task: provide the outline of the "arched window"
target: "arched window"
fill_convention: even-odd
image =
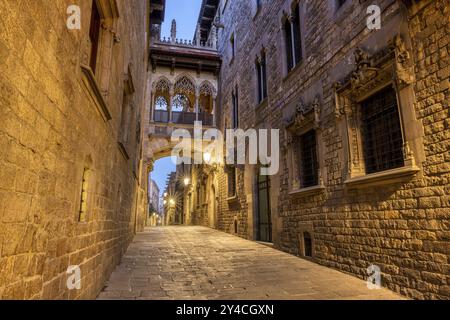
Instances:
[[[298,3],[293,7],[291,16],[286,18],[284,25],[285,36],[286,44],[286,54],[288,71],[291,71],[295,66],[301,62],[302,58],[301,32],[300,15],[300,8]]]
[[[211,113],[213,112],[213,89],[211,85],[207,82],[204,82],[200,87],[199,107],[200,111],[200,112]]]
[[[155,105],[155,110],[162,110],[167,111],[168,109],[168,103],[166,99],[164,97],[160,96],[156,98]]]
[[[256,60],[257,79],[258,91],[258,103],[260,103],[267,98],[267,77],[266,60],[266,56],[264,50],[261,55],[261,57]]]
[[[159,122],[169,122],[169,110],[170,88],[170,82],[166,78],[162,78],[154,84],[154,121]]]
[[[184,76],[183,76],[175,83],[174,88],[175,94],[184,94],[188,96],[194,94],[195,94],[195,86],[191,80],[188,77]]]
[[[182,77],[178,79],[174,86],[174,97],[172,105],[172,112],[181,112],[183,111],[188,112],[194,112],[194,108],[195,94],[196,91],[194,83],[186,76],[182,76]]]
[[[176,94],[173,99],[172,106],[172,111],[175,112],[189,112],[193,111],[193,109],[191,103],[189,99],[186,95],[182,94]]]

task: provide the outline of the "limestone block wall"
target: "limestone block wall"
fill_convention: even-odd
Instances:
[[[279,188],[272,188],[272,204],[275,246],[296,255],[302,255],[301,236],[305,230],[312,234],[313,261],[350,273],[362,278],[367,278],[367,267],[374,264],[381,268],[383,285],[406,296],[419,299],[446,298],[450,297],[449,258],[450,254],[449,223],[450,208],[449,197],[449,65],[449,6],[447,0],[421,1],[406,7],[403,1],[387,0],[372,1],[382,9],[382,30],[373,32],[366,28],[367,4],[348,0],[342,8],[337,8],[337,0],[300,1],[303,61],[289,74],[286,70],[282,24],[283,12],[289,12],[292,1],[274,0],[264,2],[259,11],[255,10],[253,1],[228,1],[226,7],[221,7],[221,19],[226,28],[219,30],[219,49],[223,56],[223,67],[220,74],[220,105],[222,109],[221,127],[229,127],[231,120],[231,92],[237,85],[239,89],[239,115],[241,128],[254,128],[262,124],[281,129],[281,165],[279,175],[270,179],[279,181]],[[343,131],[334,114],[336,108],[333,84],[348,74],[354,66],[353,53],[358,46],[374,51],[388,45],[389,40],[399,33],[409,36],[415,79],[411,96],[414,108],[410,116],[419,123],[417,130],[422,142],[415,147],[420,171],[410,182],[354,190],[344,186],[346,161]],[[306,196],[290,195],[289,182],[293,179],[288,166],[287,151],[283,148],[287,137],[284,133],[285,115],[301,99],[311,99],[317,94],[321,97],[322,143],[321,156],[324,163],[324,192]],[[255,177],[239,175],[238,207],[233,207],[226,197],[226,175],[221,175],[220,182],[219,229],[233,233],[230,224],[237,217],[245,217],[250,212],[247,200],[255,195],[245,193],[254,182]],[[268,82],[268,100],[260,105],[256,102],[256,79],[255,58],[262,48],[266,50]],[[253,229],[252,220],[247,217],[241,220],[248,229]],[[233,59],[230,38],[234,38],[236,54]],[[250,231],[242,235],[252,239]]]
[[[92,1],[0,1],[0,299],[68,299],[95,298],[131,240],[135,230],[139,229],[144,220],[137,209],[143,205],[138,201],[139,175],[140,144],[138,127],[141,111],[144,105],[144,91],[146,63],[146,1],[133,0],[117,1],[120,16],[114,23],[114,30],[101,30],[105,40],[114,31],[120,40],[109,42],[110,59],[103,58],[101,88],[111,119],[106,121],[98,110],[98,102],[84,81],[81,65],[91,14]],[[130,125],[130,143],[127,147],[130,159],[125,159],[117,144],[120,127],[124,87],[124,78],[127,74],[132,76],[135,91],[132,100],[136,114]],[[83,172],[87,165],[90,170],[87,192],[86,222],[78,222]],[[68,6],[73,4],[81,5],[81,30],[68,30],[66,23]],[[81,270],[81,290],[67,290],[67,268],[72,265],[79,265]]]

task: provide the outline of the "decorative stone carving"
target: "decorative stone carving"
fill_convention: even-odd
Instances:
[[[293,116],[287,124],[287,129],[292,131],[296,131],[304,129],[308,127],[311,127],[316,129],[320,128],[321,122],[320,120],[321,116],[321,108],[320,99],[317,95],[312,103],[307,105],[306,105],[301,98],[296,108],[295,114]]]
[[[374,79],[377,75],[379,69],[372,67],[372,64],[368,54],[360,48],[356,48],[354,53],[354,57],[356,65],[355,71],[351,74],[351,79],[352,89],[356,89],[364,85]]]
[[[412,84],[415,80],[412,61],[411,56],[401,36],[397,35],[393,40],[393,44],[395,48],[395,67],[397,80],[399,85],[404,86]]]
[[[176,42],[177,28],[176,24],[176,20],[174,19],[172,20],[171,31],[171,42],[174,43]]]

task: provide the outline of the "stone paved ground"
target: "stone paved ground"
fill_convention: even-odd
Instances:
[[[164,227],[151,229],[137,235],[119,265],[113,273],[99,299],[253,299],[257,300],[266,299],[403,299],[387,289],[375,290],[367,289],[365,281],[310,262],[263,245],[210,229],[201,227]]]

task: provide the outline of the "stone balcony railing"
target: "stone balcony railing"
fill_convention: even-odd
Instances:
[[[160,123],[164,124],[171,123],[179,125],[188,125],[193,126],[195,121],[201,121],[203,125],[209,127],[214,126],[214,115],[208,113],[200,112],[197,114],[194,112],[174,111],[171,113],[165,110],[155,110],[154,115],[154,123]]]
[[[158,38],[153,38],[152,40],[152,44],[157,45],[173,45],[187,48],[196,49],[200,49],[212,51],[217,51],[217,45],[215,40],[210,40],[206,42],[197,41],[182,39],[166,37],[165,37]]]

